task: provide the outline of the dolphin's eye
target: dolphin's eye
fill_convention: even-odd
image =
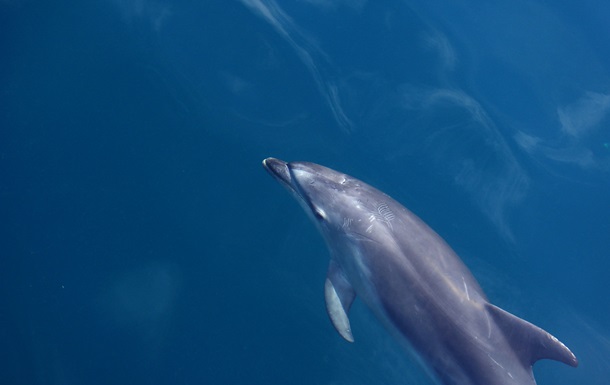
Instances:
[[[315,217],[320,220],[326,220],[327,217],[325,212],[321,209],[316,207],[313,211]]]

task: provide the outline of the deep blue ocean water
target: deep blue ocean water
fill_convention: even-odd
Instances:
[[[234,0],[200,1],[132,0],[63,1],[1,0],[0,13],[0,384],[432,384],[424,371],[391,340],[358,300],[350,314],[356,342],[349,345],[337,335],[324,313],[323,284],[329,258],[321,237],[292,199],[260,166],[264,157],[318,162],[367,181],[409,207],[445,238],[469,266],[495,304],[546,329],[568,345],[581,361],[577,370],[549,360],[534,365],[539,385],[608,384],[610,373],[610,47],[609,3],[598,0],[573,2],[501,1]]]

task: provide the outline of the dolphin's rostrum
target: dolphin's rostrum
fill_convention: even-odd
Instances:
[[[262,162],[268,172],[293,194],[313,220],[325,239],[332,257],[324,287],[327,311],[334,327],[345,340],[353,342],[348,313],[354,299],[358,296],[394,336],[413,347],[435,373],[439,380],[447,385],[535,385],[532,366],[539,359],[553,359],[575,367],[579,361],[565,345],[544,330],[491,304],[471,273],[445,241],[413,213],[382,192],[359,180],[328,168],[308,162],[286,162],[269,157]]]

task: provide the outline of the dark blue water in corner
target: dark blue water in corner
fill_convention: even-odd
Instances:
[[[423,370],[397,347],[359,301],[351,311],[356,344],[346,344],[334,331],[324,312],[323,284],[329,258],[321,238],[295,203],[263,170],[260,163],[266,157],[317,162],[361,178],[400,200],[441,234],[463,258],[494,303],[550,331],[569,346],[582,362],[577,370],[549,360],[535,365],[538,384],[607,384],[610,367],[610,299],[607,275],[610,267],[610,34],[607,19],[610,7],[601,0],[558,5],[521,1],[480,2],[329,0],[220,0],[216,1],[98,0],[88,2],[0,0],[0,321],[0,384],[432,384]]]

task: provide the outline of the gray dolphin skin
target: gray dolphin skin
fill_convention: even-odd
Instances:
[[[415,350],[442,383],[448,385],[535,385],[532,366],[538,359],[553,359],[574,367],[578,365],[576,357],[563,343],[542,329],[489,303],[481,288],[466,266],[443,239],[414,214],[384,193],[355,178],[319,165],[307,162],[286,162],[273,158],[263,160],[263,165],[270,174],[295,196],[322,234],[332,255],[324,288],[327,311],[334,327],[345,340],[353,342],[348,312],[355,298],[359,297],[372,311],[393,337]]]

